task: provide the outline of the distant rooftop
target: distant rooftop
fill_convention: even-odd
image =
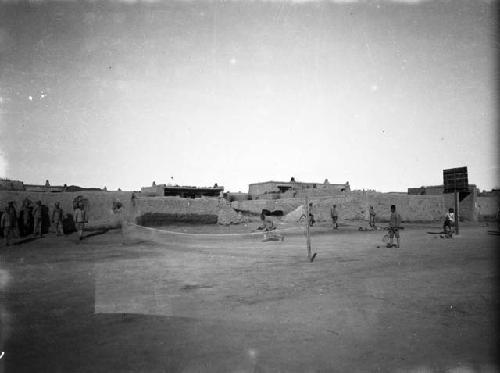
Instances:
[[[335,183],[325,182],[327,183],[321,182],[308,182],[292,180],[290,181],[277,181],[272,180],[268,181],[252,183],[248,184],[250,185],[267,184],[269,183],[278,184],[321,184],[340,185],[344,185],[349,184],[349,182],[343,183]]]

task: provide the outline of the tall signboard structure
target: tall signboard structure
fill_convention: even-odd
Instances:
[[[455,233],[459,235],[459,192],[469,192],[467,167],[460,167],[456,168],[443,170],[444,189],[444,193],[454,193],[455,207]]]

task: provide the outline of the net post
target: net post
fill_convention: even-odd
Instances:
[[[459,192],[455,189],[454,195],[455,209],[455,234],[458,235],[459,233]]]
[[[308,196],[305,196],[305,211],[306,219],[305,217],[306,225],[306,241],[307,249],[308,259],[311,260],[311,250],[310,231],[310,220],[309,213],[310,215],[309,205],[309,201]]]

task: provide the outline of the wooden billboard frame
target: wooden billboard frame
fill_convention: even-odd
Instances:
[[[454,193],[455,211],[455,234],[459,234],[459,192],[469,191],[468,176],[467,166],[443,170],[443,181],[444,193]]]

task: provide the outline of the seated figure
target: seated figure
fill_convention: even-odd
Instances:
[[[450,208],[445,216],[445,219],[443,227],[444,232],[446,236],[451,238],[453,233],[453,230],[455,223],[454,209]]]

